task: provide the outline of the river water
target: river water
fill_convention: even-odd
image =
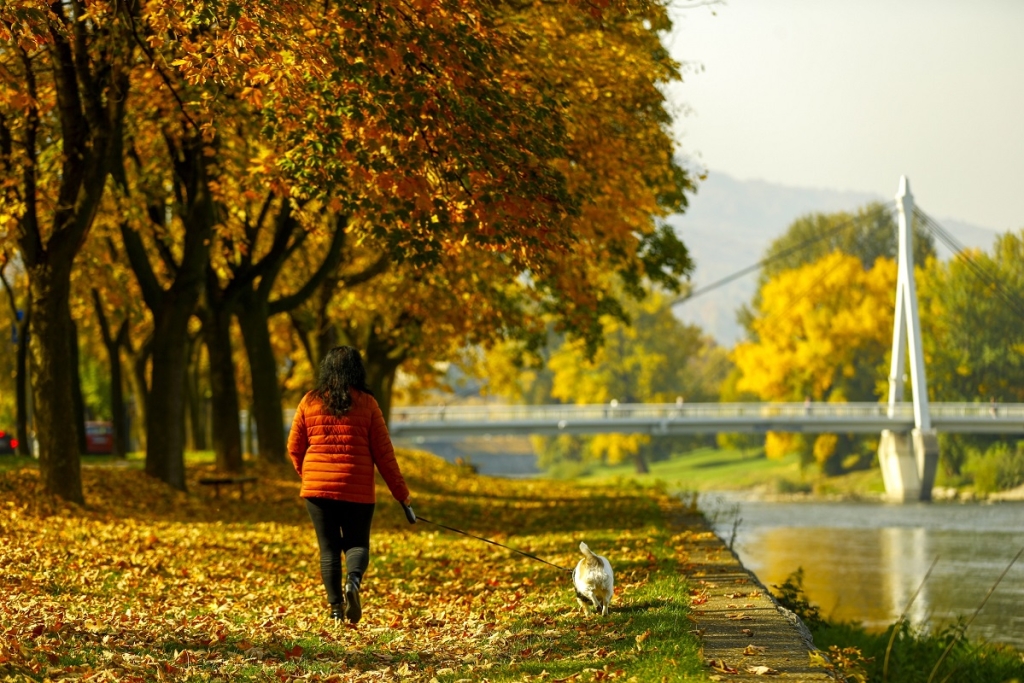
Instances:
[[[720,537],[733,545],[742,562],[768,586],[782,583],[796,568],[803,567],[805,593],[828,619],[860,622],[870,629],[883,629],[897,619],[924,578],[935,557],[940,559],[908,612],[912,623],[934,629],[954,621],[958,615],[970,618],[1000,574],[1024,545],[1024,501],[989,504],[942,503],[897,505],[863,502],[768,502],[747,500],[730,494],[705,494],[700,501]],[[968,636],[1008,643],[1024,651],[1024,556],[1007,573],[969,629]]]

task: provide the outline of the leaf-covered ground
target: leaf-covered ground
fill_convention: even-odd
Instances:
[[[616,571],[616,596],[610,618],[579,614],[568,574],[495,547],[423,524],[410,526],[384,487],[379,491],[370,569],[363,586],[364,619],[357,627],[328,623],[315,539],[293,476],[261,470],[259,483],[240,501],[236,492],[222,492],[219,501],[196,482],[209,469],[192,467],[190,494],[175,492],[132,468],[84,468],[86,509],[37,495],[37,472],[24,468],[0,474],[0,680],[146,681],[151,680],[472,681],[705,680],[681,571],[692,532],[671,526],[679,504],[652,488],[578,488],[552,482],[500,480],[473,475],[426,454],[401,450],[399,457],[421,515],[530,552],[566,568],[576,564],[581,539],[610,559]]]

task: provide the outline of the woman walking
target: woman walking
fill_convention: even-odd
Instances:
[[[289,455],[302,481],[300,495],[304,499],[318,539],[322,578],[330,607],[330,618],[340,621],[345,618],[356,624],[362,615],[359,593],[363,576],[369,564],[370,529],[375,506],[374,466],[379,470],[395,499],[406,505],[410,504],[410,493],[400,471],[381,410],[366,383],[366,374],[359,352],[352,347],[340,346],[330,350],[321,362],[317,386],[303,397],[298,406],[288,440]],[[347,579],[342,590],[342,553],[347,567]]]

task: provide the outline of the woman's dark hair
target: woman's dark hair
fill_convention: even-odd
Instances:
[[[365,393],[372,394],[366,382],[366,373],[359,351],[349,346],[339,346],[331,349],[321,361],[317,385],[313,393],[329,408],[340,415],[346,413],[352,405],[350,389],[354,388]]]

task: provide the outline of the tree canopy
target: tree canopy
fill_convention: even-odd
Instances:
[[[930,393],[935,400],[956,401],[994,400],[1004,402],[1024,402],[1024,252],[1024,232],[1009,232],[998,237],[991,253],[971,250],[947,262],[931,261],[921,274],[918,292]]]
[[[548,327],[594,350],[602,337],[605,316],[625,317],[623,300],[655,287],[674,289],[693,266],[682,242],[658,218],[683,209],[693,181],[677,162],[661,85],[680,76],[660,39],[669,24],[666,3],[636,0],[601,3],[490,3],[468,0],[330,2],[243,0],[222,4],[67,2],[28,1],[0,7],[0,181],[3,187],[2,236],[8,260],[22,265],[26,316],[19,387],[33,386],[34,426],[47,490],[81,501],[77,439],[59,425],[80,423],[106,389],[90,381],[83,400],[78,368],[95,377],[98,355],[119,379],[109,388],[112,414],[131,413],[145,445],[147,473],[183,489],[185,435],[199,444],[207,428],[201,405],[211,401],[213,445],[223,469],[241,467],[237,408],[247,404],[256,418],[260,458],[280,462],[282,385],[310,375],[324,344],[347,341],[365,349],[375,385],[388,393],[399,366],[428,375],[434,362],[455,357],[463,345],[540,337]],[[129,423],[114,419],[121,438]]]

